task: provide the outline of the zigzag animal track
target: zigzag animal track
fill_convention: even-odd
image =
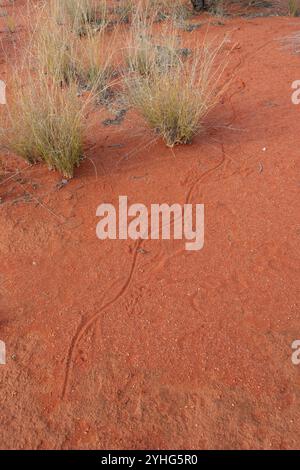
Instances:
[[[133,257],[130,270],[128,275],[125,281],[122,285],[120,289],[117,293],[110,301],[104,302],[105,294],[102,305],[99,311],[92,316],[81,324],[78,329],[71,341],[67,356],[66,364],[66,368],[62,392],[62,399],[65,399],[68,391],[68,387],[70,379],[73,357],[76,349],[81,339],[85,333],[94,323],[100,316],[103,311],[109,308],[114,304],[125,294],[129,287],[133,277],[137,261],[138,250],[141,246],[142,240],[137,240],[135,244],[135,248],[133,252]]]
[[[94,323],[100,316],[103,311],[109,308],[117,302],[127,291],[133,278],[136,266],[138,254],[145,240],[138,239],[135,243],[133,251],[131,268],[128,276],[118,292],[112,299],[102,304],[100,310],[80,325],[71,342],[67,355],[65,376],[64,379],[62,393],[62,400],[66,397],[70,380],[73,358],[76,349],[81,339],[85,333]],[[206,176],[215,171],[222,166],[225,160],[225,155],[222,143],[222,160],[212,168],[203,173],[197,178],[188,191],[186,198],[186,203],[190,202],[194,190],[198,183],[202,181]],[[162,266],[165,264],[166,260],[164,258]]]

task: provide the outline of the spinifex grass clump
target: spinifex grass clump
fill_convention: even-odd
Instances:
[[[155,60],[147,61],[148,74],[142,74],[133,67],[130,77],[125,79],[131,104],[138,110],[152,129],[163,138],[167,145],[171,147],[177,144],[183,144],[190,143],[194,135],[202,129],[204,119],[208,113],[219,101],[223,86],[220,90],[220,79],[225,66],[224,61],[217,63],[220,47],[212,48],[204,44],[201,48],[194,50],[192,54],[184,60],[173,50],[176,60],[172,59],[162,68],[160,63]]]
[[[14,90],[13,97],[14,101],[7,104],[8,113],[5,131],[2,135],[2,143],[9,150],[25,159],[28,163],[45,162],[49,168],[59,171],[65,177],[70,179],[73,175],[74,167],[79,165],[82,154],[82,145],[84,106],[77,97],[77,87],[71,84],[63,89],[52,82],[35,77],[24,86],[19,86]]]
[[[157,75],[150,78],[136,78],[129,84],[129,91],[132,104],[138,109],[151,128],[162,137],[168,146],[172,147],[177,144],[185,144],[190,142],[195,134],[200,130],[201,124],[201,120],[207,112],[206,100],[201,90],[190,89],[195,86],[187,74],[187,72],[178,67],[171,74]]]
[[[82,82],[98,96],[106,91],[113,74],[112,57],[112,52],[111,43],[114,39],[114,33],[107,33],[106,26],[102,26],[96,33],[89,28],[87,28],[85,37],[81,39],[77,51],[77,56],[76,61],[77,65],[80,70],[80,77]]]
[[[45,9],[40,17],[33,35],[32,46],[30,57],[31,64],[35,69],[39,70],[40,74],[44,74],[58,83],[63,86],[76,81],[78,84],[93,90],[97,94],[101,93],[108,85],[112,72],[112,61],[111,45],[112,37],[108,40],[106,36],[107,28],[104,24],[95,30],[91,25],[86,25],[85,35],[81,37],[75,34],[69,23],[58,22],[55,16],[51,16],[51,12]],[[115,33],[109,32],[111,36]]]
[[[115,15],[119,17],[119,21],[128,23],[133,20],[137,13],[143,14],[145,18],[149,18],[155,22],[160,22],[166,20],[181,20],[186,19],[191,15],[191,11],[187,6],[187,2],[180,0],[118,0],[113,10]]]
[[[179,63],[180,59],[180,50],[169,44],[159,45],[161,44],[154,44],[149,36],[141,36],[137,40],[134,47],[128,55],[127,60],[130,72],[135,72],[142,77],[148,77],[156,73],[163,73],[168,69]]]
[[[78,71],[79,64],[77,63],[79,42],[75,35],[72,32],[68,24],[58,24],[55,18],[50,15],[45,9],[42,15],[38,20],[37,27],[33,34],[31,60],[36,68],[60,83],[68,83],[74,80],[78,76],[79,70]]]
[[[71,27],[73,31],[80,35],[85,35],[87,27],[92,27],[96,28],[102,26],[108,22],[108,10],[106,0],[52,0],[51,8],[59,22],[64,23],[68,23]]]
[[[178,47],[178,40],[176,34],[169,34],[168,28],[163,28],[161,34],[153,35],[153,20],[138,14],[135,17],[131,30],[131,34],[126,52],[126,60],[131,74],[136,74],[142,77],[148,77],[153,74],[162,73],[180,62],[180,51]]]
[[[176,20],[181,19],[185,19],[191,14],[185,2],[181,0],[147,0],[143,3],[145,3],[145,8],[149,15],[153,17],[155,21],[162,21],[166,19],[171,19]]]

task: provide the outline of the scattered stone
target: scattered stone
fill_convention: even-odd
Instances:
[[[69,182],[67,179],[63,179],[56,184],[56,188],[59,190],[66,186]]]

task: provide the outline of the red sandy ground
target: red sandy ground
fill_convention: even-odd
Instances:
[[[159,141],[151,143],[152,135],[134,113],[129,113],[121,126],[103,127],[99,113],[95,112],[86,146],[88,157],[69,184],[60,191],[55,185],[62,179],[42,166],[30,168],[18,159],[19,176],[6,181],[10,173],[1,182],[0,231],[1,266],[0,281],[0,338],[6,342],[8,354],[7,366],[0,366],[0,445],[2,449],[179,448],[222,449],[292,449],[300,446],[300,368],[291,363],[291,342],[300,338],[299,285],[299,128],[300,108],[291,103],[291,83],[300,77],[300,57],[281,45],[280,39],[300,29],[300,20],[286,17],[225,19],[225,25],[211,26],[211,34],[231,32],[233,83],[222,104],[212,112],[207,122],[208,130],[189,146],[175,148],[174,154]],[[142,247],[130,241],[99,241],[96,237],[96,208],[102,201],[117,204],[119,195],[128,195],[129,203],[178,202],[204,203],[206,209],[205,248],[198,252],[186,252],[181,241],[145,241]],[[186,38],[203,36],[203,30],[184,34]]]

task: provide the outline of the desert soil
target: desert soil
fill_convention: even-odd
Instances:
[[[211,22],[209,34],[220,37],[230,31],[230,62],[232,83],[223,101],[208,117],[206,131],[187,146],[167,149],[131,110],[120,125],[102,125],[104,117],[97,108],[90,117],[90,128],[86,141],[86,159],[68,184],[60,184],[62,178],[41,165],[29,167],[17,157],[2,155],[4,170],[0,183],[1,202],[0,207],[0,339],[6,342],[8,364],[0,366],[0,447],[11,449],[162,449],[275,449],[292,449],[300,447],[300,366],[293,365],[291,343],[300,336],[299,279],[299,189],[300,107],[291,103],[292,82],[300,78],[300,57],[285,38],[300,30],[300,19],[283,16],[237,16],[218,19],[205,15],[193,21]],[[205,246],[199,253],[184,250],[184,241],[100,241],[96,238],[96,207],[103,202],[117,204],[119,195],[128,195],[129,203],[205,203]],[[24,2],[20,1],[14,41],[21,55],[24,35]],[[15,48],[2,16],[0,20],[1,37],[6,53]],[[181,32],[185,40],[203,38],[206,27],[190,32]],[[7,72],[1,51],[0,78],[4,80]]]

